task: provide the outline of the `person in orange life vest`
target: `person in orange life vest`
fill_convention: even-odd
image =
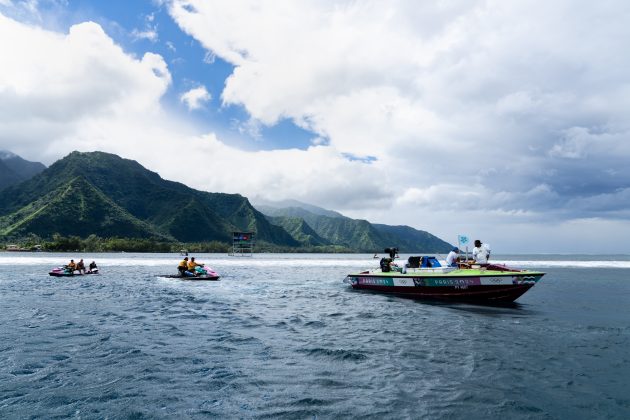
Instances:
[[[189,271],[196,275],[198,275],[200,274],[196,272],[195,267],[200,266],[198,267],[202,267],[204,265],[196,262],[194,257],[191,257],[191,258],[188,264],[188,271]]]
[[[177,268],[181,276],[183,276],[185,275],[185,271],[187,271],[188,267],[188,257],[186,257],[179,263]]]

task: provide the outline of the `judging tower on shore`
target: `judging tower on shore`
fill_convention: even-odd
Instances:
[[[228,255],[235,256],[252,256],[254,251],[255,239],[254,241],[255,233],[253,232],[233,232],[233,241],[232,252]]]

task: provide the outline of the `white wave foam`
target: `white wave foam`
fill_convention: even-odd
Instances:
[[[231,257],[214,255],[206,257],[198,257],[199,261],[210,266],[233,267],[249,266],[254,267],[335,267],[339,266],[351,268],[365,269],[378,267],[378,261],[373,259],[359,256],[318,256],[311,255],[305,256],[297,255],[291,256],[279,254],[277,257],[273,255],[266,255],[259,257]],[[630,268],[630,261],[616,260],[611,261],[599,260],[589,261],[579,260],[560,259],[556,260],[497,260],[493,263],[504,264],[511,267],[540,269],[550,268]],[[146,267],[155,266],[170,266],[175,267],[180,260],[180,257],[153,256],[110,254],[83,256],[86,265],[95,258],[99,266],[142,266]],[[69,257],[65,255],[23,255],[6,253],[0,255],[0,266],[17,265],[47,265],[51,267],[61,266],[69,261]],[[82,257],[80,254],[73,258],[77,261]]]
[[[246,266],[259,267],[272,267],[277,266],[298,267],[302,266],[317,267],[317,266],[326,267],[341,266],[374,268],[379,266],[372,261],[367,262],[363,260],[323,259],[277,259],[267,258],[263,259],[247,258],[204,259],[198,258],[199,262],[212,266],[216,265],[238,267]],[[95,260],[99,266],[171,266],[176,267],[180,259],[152,258],[122,258],[118,256],[114,257],[106,257],[100,256]],[[41,265],[60,266],[68,263],[69,259],[50,257],[12,256],[8,257],[4,256],[0,256],[0,265]],[[83,258],[86,265],[94,259],[91,258]],[[81,258],[74,258],[75,262]]]
[[[609,268],[630,268],[630,261],[603,261],[605,260],[593,261],[567,260],[531,260],[529,261],[501,261],[503,262],[494,261],[497,263],[504,264],[511,267],[528,268]]]

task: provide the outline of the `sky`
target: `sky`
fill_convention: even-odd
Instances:
[[[373,222],[408,226],[427,231],[453,244],[460,234],[489,243],[494,253],[553,253],[628,254],[630,231],[630,57],[626,43],[630,36],[630,3],[624,0],[575,3],[569,0],[434,0],[349,1],[326,0],[109,0],[0,0],[0,147],[47,165],[73,151],[107,151],[136,161],[165,177],[204,191],[238,193],[255,200],[298,200]]]

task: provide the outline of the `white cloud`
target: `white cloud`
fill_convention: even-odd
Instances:
[[[165,112],[159,101],[170,85],[170,74],[162,57],[148,53],[140,60],[124,52],[94,22],[75,25],[68,34],[49,32],[0,17],[0,146],[34,159],[32,146],[43,146],[43,154],[56,158],[73,149],[88,150],[101,149],[134,158],[168,178],[191,182],[200,189],[263,195],[271,199],[296,198],[381,222],[410,224],[452,240],[458,232],[478,236],[499,248],[509,240],[512,250],[554,251],[543,246],[561,246],[560,234],[572,239],[572,228],[593,236],[593,243],[606,247],[605,233],[618,242],[629,235],[624,208],[630,208],[630,170],[627,164],[630,157],[630,82],[625,41],[630,36],[629,7],[624,1],[592,2],[577,9],[569,0],[533,5],[527,1],[466,0],[420,3],[410,0],[387,1],[227,1],[173,0],[168,7],[175,21],[207,49],[207,56],[225,59],[235,66],[221,95],[222,103],[242,105],[248,112],[250,129],[288,118],[316,134],[311,149],[252,152],[229,148],[229,138],[211,133],[200,135],[195,128]],[[185,180],[171,158],[184,146],[192,158]],[[204,91],[187,92],[182,100],[190,109],[203,104]],[[344,159],[344,155],[377,158],[370,164]],[[235,166],[251,169],[244,178]]]
[[[13,16],[17,16],[28,21],[33,21],[40,22],[42,19],[38,9],[38,0],[0,0],[0,7],[4,7],[4,10],[0,10],[0,12],[8,13]],[[54,4],[55,0],[51,0]]]
[[[356,162],[349,162],[334,148],[319,146],[310,149],[254,152],[235,149],[222,142],[213,134],[199,135],[196,129],[163,109],[159,103],[171,82],[171,76],[162,57],[148,52],[141,60],[126,53],[107,36],[98,24],[87,22],[71,27],[68,34],[62,34],[19,23],[0,15],[0,55],[7,58],[7,66],[0,66],[0,148],[11,150],[29,159],[50,163],[73,150],[103,150],[136,160],[168,179],[178,180],[203,190],[239,193],[251,196],[263,191],[271,198],[279,198],[286,194],[299,199],[321,201],[332,195],[336,197],[330,204],[338,205],[350,199],[366,203],[367,191],[374,200],[381,200],[389,194],[366,166]],[[208,92],[202,87],[188,92],[186,103],[193,106],[200,105]],[[183,148],[187,151],[186,175],[182,177],[180,156]],[[354,182],[356,176],[362,179],[361,186]],[[248,176],[243,176],[243,168],[247,169]],[[258,125],[251,119],[251,128]]]
[[[157,29],[158,25],[154,24],[155,18],[155,13],[151,13],[144,16],[145,25],[144,29],[134,28],[130,34],[135,41],[140,40],[147,40],[153,43],[157,42],[159,38],[158,30]]]
[[[171,77],[163,58],[148,52],[140,60],[128,55],[107,36],[98,24],[88,22],[72,26],[67,34],[56,33],[20,23],[0,15],[0,56],[5,58],[0,69],[0,141],[5,148],[17,151],[21,148],[28,150],[27,157],[37,150],[37,146],[50,148],[50,153],[58,157],[69,149],[56,149],[58,142],[79,135],[89,138],[95,133],[82,131],[84,124],[97,120],[114,121],[125,115],[156,115],[162,112],[159,101],[171,82]]]
[[[140,40],[144,39],[148,40],[152,42],[157,42],[159,37],[157,31],[154,29],[150,29],[140,30],[136,28],[132,30],[131,35],[135,40]]]
[[[212,52],[207,52],[204,56],[203,62],[207,64],[214,64],[216,57]]]
[[[487,214],[498,223],[538,222],[586,217],[595,224],[586,204],[606,193],[630,207],[630,197],[614,192],[630,184],[630,173],[625,162],[630,158],[630,123],[625,116],[630,105],[629,59],[624,41],[630,36],[630,6],[624,1],[593,3],[578,9],[568,0],[532,6],[531,2],[489,0],[422,3],[404,0],[385,3],[373,1],[239,1],[173,0],[169,11],[180,27],[197,39],[209,51],[236,66],[222,93],[223,103],[243,105],[255,120],[270,126],[285,117],[327,139],[330,148],[356,157],[375,156],[378,160],[369,166],[374,176],[397,188],[389,212],[381,213],[379,200],[367,205],[349,199],[339,208],[357,215],[410,217],[403,215],[421,207],[432,220],[440,217],[430,213],[459,211],[463,215]]]
[[[180,95],[180,101],[186,105],[189,110],[195,110],[200,108],[204,105],[202,104],[211,101],[211,95],[204,86],[199,86],[188,91]]]
[[[234,118],[231,123],[231,127],[236,130],[240,133],[245,135],[256,140],[262,140],[262,135],[261,131],[262,129],[262,125],[259,121],[252,119],[243,122]]]

